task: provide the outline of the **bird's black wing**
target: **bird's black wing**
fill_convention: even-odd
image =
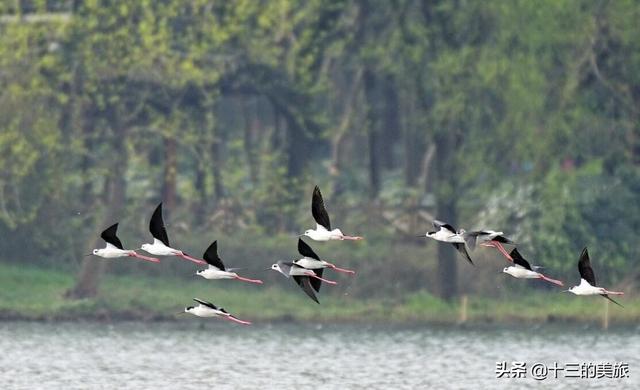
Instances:
[[[324,226],[327,230],[331,230],[331,226],[329,216],[325,208],[322,196],[318,186],[316,185],[313,192],[312,201],[312,214],[314,219],[318,224]]]
[[[510,255],[512,258],[515,264],[519,265],[528,270],[529,270],[533,271],[531,266],[527,260],[521,255],[517,249],[518,248],[514,248],[510,253]]]
[[[124,249],[122,244],[120,240],[117,236],[117,233],[118,223],[115,223],[115,224],[109,227],[100,234],[101,238],[106,242],[114,246],[119,249],[123,250]]]
[[[514,241],[504,236],[500,235],[497,236],[493,238],[493,242],[494,241],[505,244],[514,244]]]
[[[197,298],[193,298],[193,300],[203,305],[215,310],[219,310],[218,309],[213,303],[206,301],[201,300]]]
[[[588,282],[592,286],[596,287],[596,279],[593,271],[591,265],[588,253],[586,246],[582,252],[578,263],[578,267],[581,278]]]
[[[314,278],[310,278],[310,281],[311,285],[316,292],[319,292],[322,282],[320,279]],[[313,271],[317,276],[321,278],[323,274],[324,269],[320,267],[320,269],[313,270]]]
[[[222,261],[219,257],[217,251],[217,239],[209,246],[203,255],[203,259],[209,264],[221,270],[221,271],[225,271],[226,269]]]
[[[452,243],[452,245],[457,249],[455,250],[459,251],[473,266],[474,264],[467,251],[464,243]]]
[[[617,305],[623,308],[625,307],[619,303],[606,294],[599,294],[603,297],[607,299]]]
[[[293,276],[293,277],[296,282],[309,297],[314,301],[319,304],[319,302],[314,292],[314,290],[312,286],[310,281],[310,277],[306,276]]]
[[[165,245],[169,247],[170,246],[168,237],[166,229],[164,223],[162,213],[162,201],[156,208],[152,215],[149,225],[150,232],[154,238],[159,240]]]
[[[301,255],[305,257],[312,258],[318,260],[320,260],[319,256],[312,250],[312,248],[301,239],[299,237],[298,246],[298,250],[300,254]]]
[[[456,234],[456,232],[455,228],[451,225],[438,220],[434,220],[433,223],[434,227],[437,229],[444,229],[449,231],[453,234]]]

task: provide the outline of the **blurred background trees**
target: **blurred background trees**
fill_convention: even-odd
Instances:
[[[341,250],[372,278],[392,261],[408,271],[400,289],[428,289],[448,299],[457,295],[458,267],[466,267],[447,246],[439,246],[436,254],[413,236],[429,228],[429,218],[437,217],[458,227],[500,229],[517,240],[531,259],[575,280],[575,261],[582,246],[592,246],[602,280],[631,284],[639,278],[637,233],[640,229],[640,26],[640,5],[633,1],[377,1],[245,1],[175,0],[124,2],[101,0],[69,1],[5,0],[0,7],[0,260],[76,269],[80,280],[69,296],[95,295],[103,263],[81,256],[98,244],[97,233],[119,219],[125,244],[133,248],[145,239],[148,215],[157,202],[164,200],[171,232],[201,251],[215,236],[252,237],[250,248],[237,237],[236,249],[250,259],[263,254],[294,256],[272,241],[274,235],[294,247],[291,235],[313,225],[308,211],[312,187],[320,184],[335,222],[369,238],[363,245]],[[428,276],[436,282],[426,287],[419,275]],[[490,285],[471,288],[490,291]]]

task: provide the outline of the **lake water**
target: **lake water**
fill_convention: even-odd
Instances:
[[[640,389],[640,328],[613,329],[606,332],[578,325],[511,328],[407,327],[390,327],[361,325],[259,324],[246,327],[226,322],[193,318],[185,321],[140,323],[50,323],[8,322],[0,323],[0,389],[339,389],[432,389],[561,388]],[[529,369],[535,362],[550,366],[555,362],[561,367],[578,363],[622,362],[629,364],[629,377],[624,379],[594,379],[564,378],[561,370],[558,379],[533,380]],[[509,370],[513,362],[527,363],[527,379],[496,378],[496,362],[506,361]]]

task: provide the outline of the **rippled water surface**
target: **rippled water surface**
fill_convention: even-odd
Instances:
[[[12,322],[0,323],[0,388],[5,389],[255,389],[302,389],[315,388],[330,389],[503,388],[619,388],[640,389],[640,332],[638,328],[603,331],[579,326],[491,328],[391,327],[356,325],[333,325],[285,324],[241,326],[215,321],[195,319],[174,323],[42,323]],[[629,364],[629,378],[617,380],[575,379],[496,379],[497,361],[537,363],[624,362]]]

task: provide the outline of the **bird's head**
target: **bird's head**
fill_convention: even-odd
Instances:
[[[186,307],[184,310],[185,313],[190,313],[196,308],[193,306],[188,306],[190,307]]]
[[[196,273],[196,275],[202,275],[204,272],[204,270],[197,270]]]
[[[99,249],[93,249],[92,253],[93,255],[97,255],[99,253]]]
[[[303,235],[306,236],[311,237],[311,235],[312,235],[314,231],[310,229],[309,229],[305,231]]]
[[[148,252],[148,248],[149,249],[151,245],[146,243],[144,245],[143,243],[140,249]]]
[[[509,267],[505,267],[503,270],[504,273],[509,273],[508,270],[509,272]]]
[[[282,272],[279,265],[276,263],[272,265],[270,269],[273,270],[280,272]]]

